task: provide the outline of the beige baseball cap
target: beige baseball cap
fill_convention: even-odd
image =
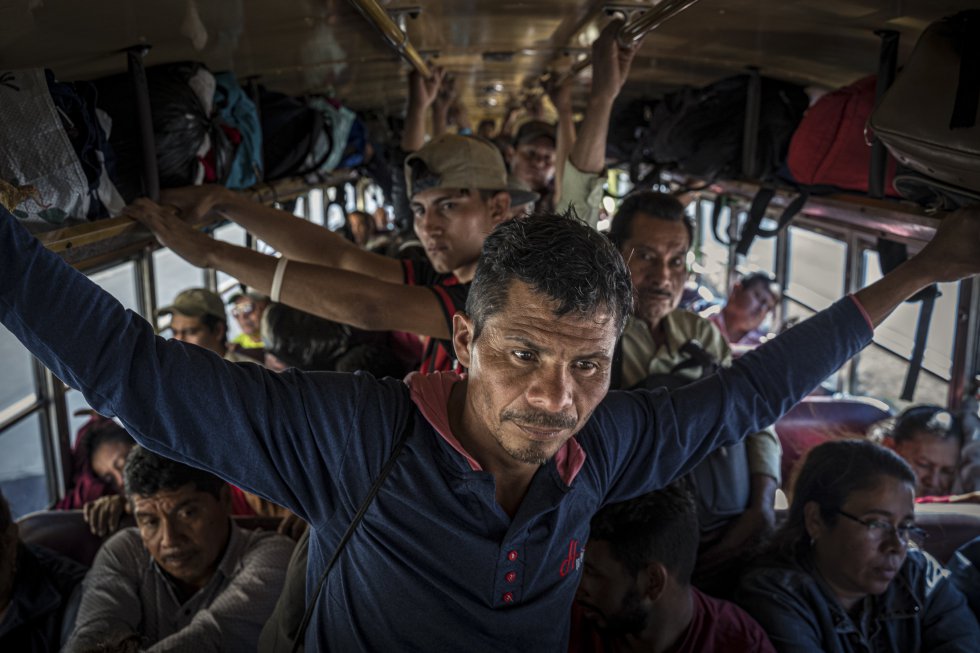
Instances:
[[[500,190],[508,192],[514,205],[525,204],[538,199],[538,194],[530,191],[509,187],[506,167],[502,156],[495,145],[479,137],[444,134],[432,140],[419,150],[409,155],[405,161],[405,175],[409,199],[418,192],[434,188]],[[419,179],[414,179],[412,161],[422,161],[430,173]]]
[[[158,315],[164,315],[178,313],[185,316],[200,318],[208,314],[226,321],[225,307],[220,297],[215,293],[204,288],[192,288],[183,291],[177,295],[172,304],[158,310]]]

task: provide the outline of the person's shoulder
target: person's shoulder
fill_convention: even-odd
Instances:
[[[668,322],[669,327],[668,331],[676,334],[686,342],[691,339],[698,340],[706,352],[720,360],[730,355],[730,349],[722,333],[712,321],[688,310],[676,309],[668,314],[665,318]]]
[[[31,544],[24,544],[25,555],[32,557],[39,570],[51,580],[53,584],[61,590],[65,589],[69,591],[86,575],[87,567],[67,557],[57,553],[45,547]]]
[[[696,603],[700,604],[703,616],[700,621],[707,632],[708,637],[702,650],[771,651],[771,645],[762,626],[742,608],[732,602],[710,596],[692,588]]]
[[[740,585],[743,590],[749,590],[760,591],[768,594],[792,597],[796,600],[803,600],[803,597],[817,590],[817,583],[813,575],[796,560],[790,556],[779,553],[769,553],[756,558],[748,567],[742,576]]]

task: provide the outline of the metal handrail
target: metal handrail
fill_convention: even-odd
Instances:
[[[699,0],[664,0],[659,4],[647,10],[630,20],[621,27],[617,39],[622,47],[631,48],[648,33],[658,27],[663,23],[695,4]],[[558,76],[556,84],[560,85],[590,66],[592,62],[590,54],[576,63],[567,71]],[[546,73],[540,80],[543,86],[551,77],[552,73]]]
[[[406,32],[402,31],[383,8],[374,0],[348,0],[352,5],[371,23],[379,30],[384,38],[400,55],[407,62],[414,67],[423,78],[430,78],[432,74],[429,68],[419,53],[410,42]]]

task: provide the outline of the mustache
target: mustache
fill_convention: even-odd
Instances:
[[[507,410],[501,416],[501,421],[514,421],[529,426],[533,426],[545,428],[564,429],[569,429],[574,428],[577,424],[577,419],[572,416],[561,413],[551,413],[539,411],[521,410]]]

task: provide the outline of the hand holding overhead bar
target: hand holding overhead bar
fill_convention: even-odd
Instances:
[[[645,11],[624,24],[620,29],[616,39],[622,48],[632,48],[648,33],[697,2],[699,0],[664,0],[659,4]],[[556,81],[559,85],[591,65],[592,61],[591,56],[587,56],[577,62],[566,72],[559,75]],[[552,73],[546,73],[540,80],[542,85],[552,77]]]

